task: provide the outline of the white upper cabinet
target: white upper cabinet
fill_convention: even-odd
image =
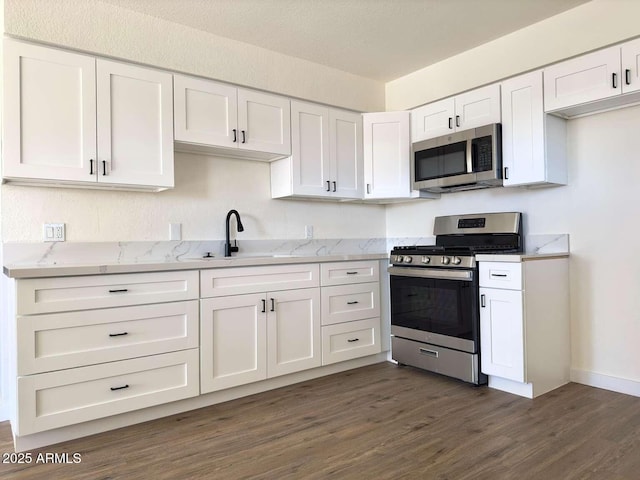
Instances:
[[[4,145],[2,174],[4,179],[32,179],[45,181],[68,181],[95,182],[96,150],[96,102],[95,59],[87,56],[13,41],[4,39]]]
[[[500,105],[500,84],[495,84],[473,90],[459,95],[422,106],[411,111],[412,135],[412,142],[420,141],[454,132],[460,131],[500,122],[501,118]]]
[[[329,130],[331,167],[331,193],[336,197],[359,199],[363,197],[363,164],[362,141],[362,114],[335,109],[329,109]]]
[[[364,199],[374,201],[378,203],[386,203],[419,197],[424,198],[439,198],[438,194],[415,191],[411,189],[411,150],[410,127],[410,112],[405,111],[397,112],[379,112],[363,114],[364,187]]]
[[[556,64],[544,69],[545,111],[567,117],[571,117],[639,103],[640,99],[640,38],[632,41],[598,51]]]
[[[121,63],[97,59],[97,116],[98,162],[97,169],[98,181],[122,185],[146,185],[170,188],[174,185],[173,154],[172,76],[164,72]]]
[[[360,114],[306,102],[291,101],[292,149],[291,157],[275,161],[271,165],[271,189],[273,198],[296,197],[350,199],[362,199],[363,192],[362,118]]]
[[[237,88],[217,82],[180,75],[174,75],[174,103],[175,141],[206,145],[217,145],[232,148],[237,147]]]
[[[25,183],[81,185],[91,187],[125,188],[159,190],[173,187],[173,146],[172,79],[170,73],[114,62],[5,39],[5,81],[4,94],[5,114],[3,179]]]
[[[621,94],[620,64],[620,47],[612,47],[553,65],[544,70],[545,111],[552,111],[617,95]]]
[[[565,120],[544,113],[543,98],[542,71],[537,71],[506,80],[502,84],[502,133],[503,155],[503,186],[558,184],[567,184],[566,152],[565,143],[566,133]]]
[[[640,39],[635,40],[621,45],[622,65],[622,89],[623,93],[634,92],[640,90]]]
[[[175,139],[179,148],[189,151],[218,151],[230,156],[261,160],[270,160],[290,155],[291,147],[290,102],[288,98],[239,88],[208,80],[174,74]]]

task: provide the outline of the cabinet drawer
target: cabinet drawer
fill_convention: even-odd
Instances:
[[[198,324],[199,307],[197,299],[192,301],[150,305],[18,317],[17,326],[18,346],[18,375],[24,375],[89,365],[198,347]]]
[[[199,395],[198,348],[183,351],[49,373],[18,377],[18,414],[17,435],[24,435],[83,422]]]
[[[198,278],[198,271],[179,271],[171,272],[85,276],[29,279],[17,281],[17,313],[22,315],[102,308],[197,299],[199,295]]]
[[[479,283],[480,287],[494,288],[516,290],[522,290],[523,286],[522,277],[522,263],[492,262],[481,262],[479,265]]]
[[[375,282],[379,281],[379,263],[376,261],[359,261],[357,262],[345,262],[327,263],[321,264],[321,285],[326,286],[345,284],[361,283],[366,282]]]
[[[214,297],[252,293],[315,287],[319,287],[319,264],[295,264],[291,265],[228,268],[204,270],[200,272],[201,282],[201,297]]]
[[[380,335],[380,318],[371,318],[363,320],[327,326],[322,327],[322,364],[326,365],[351,359],[375,354],[381,352]]]
[[[381,316],[380,315],[380,290],[378,282],[371,282],[359,284],[339,286],[323,287],[321,293],[321,301],[322,325],[326,325]]]

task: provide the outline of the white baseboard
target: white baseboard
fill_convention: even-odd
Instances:
[[[584,370],[575,369],[571,369],[570,374],[570,380],[574,382],[594,387],[635,396],[640,398],[640,382],[623,378],[606,375]]]

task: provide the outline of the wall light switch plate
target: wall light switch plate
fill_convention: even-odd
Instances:
[[[181,224],[179,223],[170,223],[170,240],[181,240]]]
[[[43,241],[48,242],[54,242],[65,241],[65,223],[48,223],[43,225]]]

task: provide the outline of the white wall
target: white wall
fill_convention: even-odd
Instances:
[[[387,110],[404,110],[508,77],[640,35],[640,0],[593,0],[587,3],[493,41],[387,83],[386,88],[386,100]]]

